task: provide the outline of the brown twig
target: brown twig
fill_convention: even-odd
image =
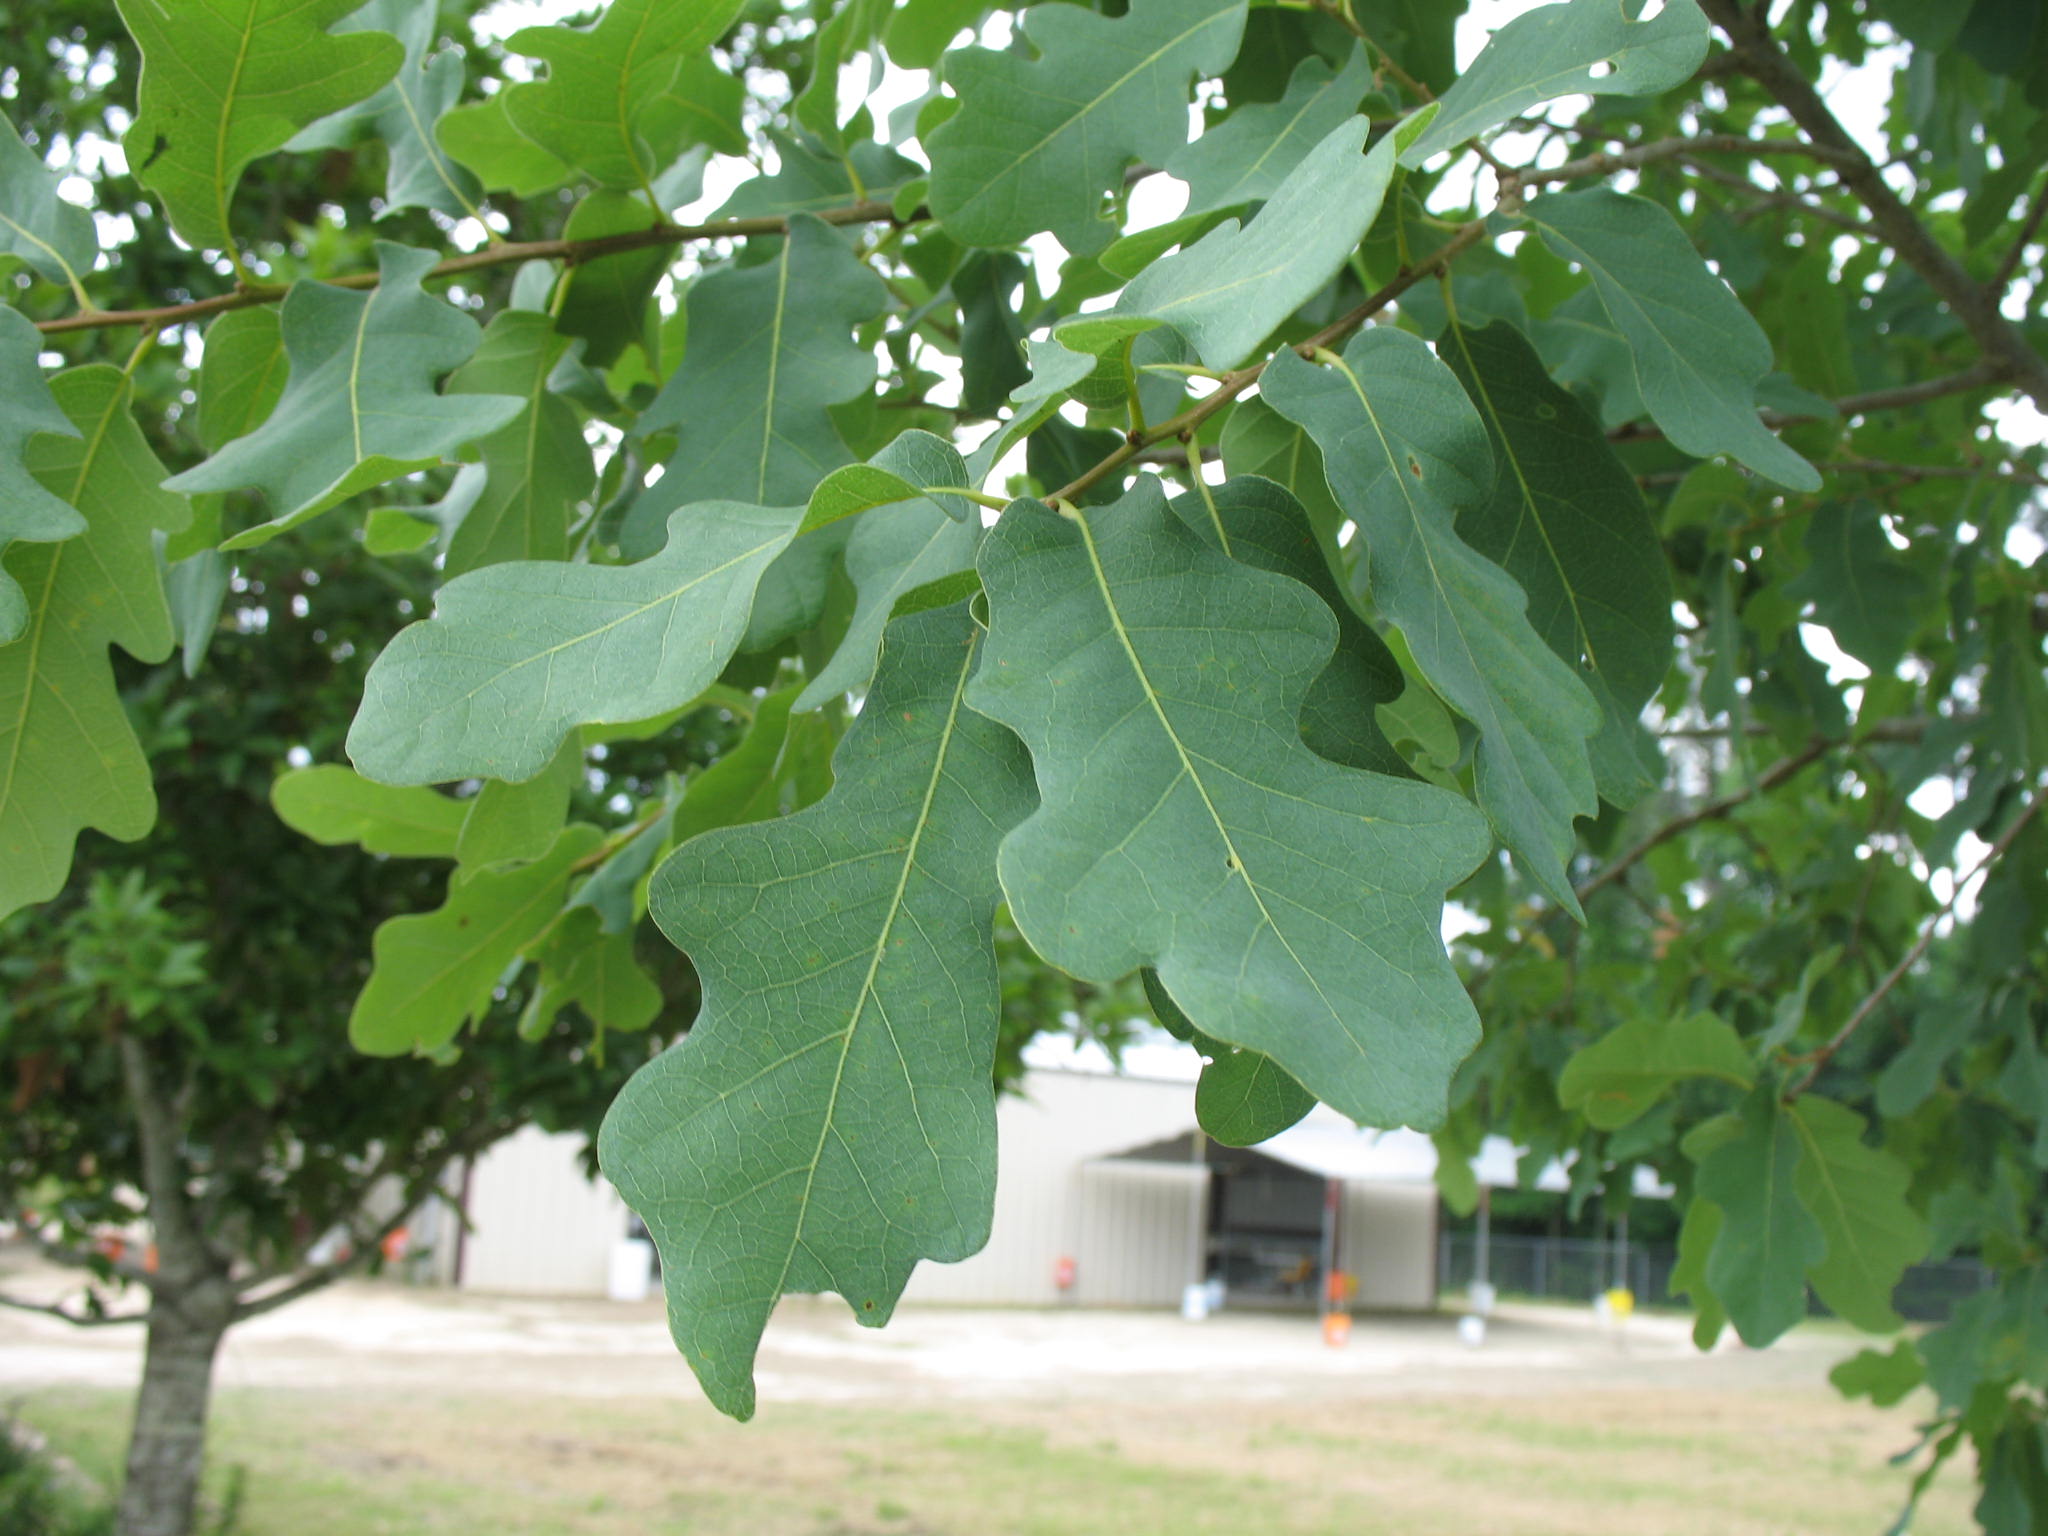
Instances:
[[[1928,950],[1942,922],[1952,913],[1964,893],[2006,853],[2043,805],[2043,794],[2037,791],[1981,860],[1965,875],[1958,877],[1949,897],[1923,927],[1912,946],[1862,1001],[1835,1034],[1811,1056],[1807,1072],[1783,1095],[1788,1103],[1809,1089],[1817,1076]]]
[[[1745,176],[1690,156],[1680,158],[1683,164],[1703,177],[1720,185],[1752,195],[1758,200],[1736,214],[1737,223],[1767,211],[1782,208],[1806,214],[1862,238],[1880,239],[1879,233],[1872,225],[1827,207],[1799,193],[1786,190],[1775,191],[1758,185]]]
[[[44,1303],[0,1293],[0,1307],[52,1316],[74,1326],[89,1327],[144,1322],[149,1315],[145,1312],[91,1314],[71,1312],[58,1303]]]
[[[1864,458],[1843,458],[1823,461],[1822,468],[1829,470],[1882,475],[1913,481],[1932,479],[1989,479],[2011,484],[2035,487],[2048,487],[2048,478],[2033,472],[2009,466],[1987,465],[1923,465]]]
[[[444,260],[426,274],[427,281],[528,260],[561,260],[572,265],[650,246],[787,233],[790,220],[780,216],[763,216],[682,226],[661,222],[650,227],[591,238],[505,242]],[[105,328],[135,326],[159,330],[221,312],[278,302],[290,291],[286,285],[241,286],[233,292],[180,304],[140,310],[92,311],[37,323],[44,335]],[[888,202],[865,201],[818,212],[815,216],[830,224],[898,222]],[[376,273],[358,273],[318,280],[332,286],[353,289],[374,289],[379,280]],[[902,222],[914,222],[921,210]]]
[[[1708,135],[1669,138],[1614,151],[1601,151],[1549,168],[1532,167],[1509,172],[1503,183],[1504,194],[1510,185],[1517,189],[1616,173],[1666,159],[1713,153],[1756,155],[1789,154],[1836,164],[1840,158],[1803,140],[1754,138],[1733,132]]]
[[[1846,418],[1885,410],[1908,408],[1959,393],[1995,385],[2007,376],[1992,362],[1980,362],[1960,372],[1910,384],[1843,397],[1832,402],[1835,417]],[[1614,428],[1607,435],[1610,441],[1623,442],[1664,436],[1662,428],[1650,421],[1636,421]],[[1765,410],[1758,413],[1762,424],[1773,428],[1827,417]]]
[[[1705,821],[1723,818],[1742,805],[1790,779],[1841,742],[1827,738],[1816,738],[1809,745],[1769,766],[1745,788],[1716,797],[1658,826],[1605,868],[1574,889],[1582,905],[1593,894],[1622,877],[1653,850]]]
[[[1816,145],[1848,156],[1837,170],[1843,185],[1864,203],[1871,226],[1946,304],[1988,359],[1997,362],[2037,406],[2048,410],[2048,363],[2000,311],[1998,294],[1977,283],[1953,254],[1943,247],[1884,179],[1879,168],[1846,132],[1804,72],[1787,57],[1770,33],[1767,19],[1746,10],[1735,0],[1701,0],[1705,12],[1727,34],[1745,72],[1772,96]]]
[[[2031,208],[2016,238],[2006,253],[1993,277],[1986,285],[1988,290],[1995,295],[2001,295],[2010,284],[2024,255],[2025,249],[2040,229],[2044,216],[2048,214],[2048,178],[2044,178],[2042,185],[2036,191]]]

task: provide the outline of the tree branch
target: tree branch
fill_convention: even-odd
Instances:
[[[2043,793],[2037,790],[2006,830],[1968,874],[1958,877],[1950,896],[1923,926],[1913,945],[1867,995],[1840,1028],[1812,1057],[1807,1072],[1783,1096],[1788,1103],[1809,1089],[1820,1072],[1929,949],[1942,922],[1950,916],[1966,890],[1975,884],[2011,847],[2044,804]]]
[[[1081,475],[1046,498],[1050,502],[1071,501],[1153,445],[1188,434],[1258,380],[1270,359],[1225,373],[1216,390],[1189,409],[1159,425],[1128,434],[1125,442]],[[1343,339],[1390,305],[1401,293],[1440,270],[1486,235],[1486,220],[1475,220],[1460,227],[1444,246],[1382,287],[1354,309],[1293,348],[1306,359],[1319,349]]]
[[[196,1221],[186,1191],[180,1156],[184,1133],[178,1106],[166,1095],[151,1066],[143,1042],[123,1026],[115,1036],[126,1091],[135,1120],[144,1187],[149,1203],[148,1217],[157,1239],[160,1272],[167,1288],[180,1286],[191,1278],[181,1270],[195,1260],[204,1262],[212,1253]]]
[[[1993,479],[2006,483],[2036,487],[2048,487],[2048,477],[2010,466],[1986,465],[1923,465],[1865,458],[1844,458],[1823,461],[1823,468],[1840,471],[1884,475],[1911,481],[1934,479]]]
[[[1841,742],[1830,738],[1815,738],[1809,745],[1769,766],[1744,788],[1716,797],[1660,825],[1597,874],[1574,889],[1582,905],[1593,894],[1622,877],[1653,850],[1703,822],[1727,816],[1738,807],[1784,783]]]
[[[1783,189],[1775,191],[1758,185],[1745,176],[1694,158],[1686,158],[1684,164],[1705,178],[1720,185],[1755,196],[1759,200],[1737,213],[1737,223],[1775,208],[1784,208],[1807,214],[1851,234],[1870,239],[1882,238],[1873,226],[1821,204],[1799,193]]]
[[[1790,154],[1834,164],[1841,162],[1837,154],[1802,140],[1754,138],[1734,132],[1696,136],[1667,138],[1619,150],[1597,152],[1547,169],[1532,167],[1512,171],[1502,180],[1503,197],[1509,190],[1606,175],[1671,158],[1688,158],[1697,154],[1723,153],[1751,155]]]
[[[2044,215],[2048,213],[2048,178],[2036,191],[2031,209],[2013,243],[2001,261],[1997,270],[1987,285],[1988,290],[1995,295],[2002,295],[2011,282],[2028,246],[2040,228]]]
[[[302,1272],[274,1290],[238,1299],[233,1313],[236,1323],[276,1309],[322,1288],[370,1261],[386,1238],[405,1224],[435,1188],[443,1171],[457,1158],[470,1155],[502,1134],[504,1127],[491,1124],[474,1129],[474,1134],[449,1138],[407,1184],[395,1213],[368,1230],[351,1222],[347,1229],[348,1250],[341,1258],[306,1267]],[[364,1183],[362,1196],[367,1197],[374,1182],[391,1160],[388,1156],[377,1165],[380,1171]],[[258,1281],[259,1285],[280,1276],[270,1275]]]
[[[93,1327],[146,1322],[148,1314],[144,1312],[91,1314],[71,1312],[58,1303],[40,1303],[0,1292],[0,1307],[51,1316],[77,1327]]]
[[[1778,47],[1765,18],[1744,10],[1735,0],[1701,0],[1705,12],[1729,37],[1743,69],[1783,106],[1816,146],[1847,156],[1837,166],[1841,181],[1864,202],[1872,226],[1945,302],[1988,359],[1998,363],[2038,407],[2048,411],[2048,363],[2000,312],[1998,294],[1973,280],[1960,262],[1940,244],[1885,181],[1878,167],[1843,128],[1816,89]]]
[[[662,222],[645,229],[575,240],[561,239],[501,243],[442,261],[426,274],[426,281],[534,259],[561,260],[572,265],[649,246],[786,233],[790,223],[787,217],[767,216],[680,226]],[[45,335],[104,328],[138,326],[156,331],[225,311],[278,302],[290,291],[286,285],[243,285],[231,293],[152,309],[86,312],[42,322],[36,328]],[[819,211],[815,216],[831,224],[899,222],[890,204],[871,200]],[[339,288],[372,289],[378,285],[376,273],[358,273],[317,280]],[[901,222],[911,222],[923,215],[920,210]]]
[[[1832,402],[1837,417],[1844,418],[1886,410],[1908,408],[1951,395],[1996,385],[2006,375],[1992,362],[1980,362],[1957,373],[1915,383],[1843,397]],[[1608,432],[1609,441],[1620,442],[1662,437],[1663,429],[1651,421],[1636,421],[1615,428]],[[1761,423],[1772,428],[1822,418],[1809,415],[1766,410],[1758,412]]]

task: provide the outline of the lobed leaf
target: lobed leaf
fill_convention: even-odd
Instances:
[[[49,282],[75,286],[91,270],[100,248],[91,210],[66,201],[58,193],[59,178],[36,151],[26,145],[11,122],[0,117],[0,255],[17,259]]]
[[[1536,104],[1564,95],[1650,95],[1690,80],[1705,58],[1711,39],[1710,27],[1694,0],[1667,0],[1657,15],[1641,21],[1620,0],[1568,0],[1522,12],[1500,28],[1477,58],[1441,98],[1441,114],[1431,129],[1401,156],[1409,168],[1514,118]]]
[[[400,40],[378,30],[332,34],[327,29],[361,7],[363,0],[194,0],[174,6],[159,0],[117,0],[120,16],[142,52],[137,113],[121,144],[137,181],[159,198],[177,232],[195,247],[234,251],[229,209],[244,168],[257,158],[282,148],[302,127],[371,96],[392,79],[405,57]]]
[[[395,787],[376,783],[339,764],[322,764],[284,772],[273,782],[270,795],[273,810],[286,825],[317,842],[329,845],[354,843],[371,853],[410,858],[453,858],[470,805],[424,787]]]
[[[1812,466],[1762,425],[1757,413],[1755,389],[1774,361],[1770,341],[1725,283],[1708,269],[1670,213],[1647,199],[1600,189],[1545,195],[1529,204],[1528,218],[1554,252],[1586,269],[1606,311],[1629,344],[1644,404],[1672,444],[1700,458],[1726,452],[1756,472],[1793,490],[1816,491],[1822,482]]]
[[[1792,1115],[1778,1101],[1775,1090],[1766,1085],[1748,1098],[1733,1134],[1697,1161],[1698,1192],[1724,1214],[1704,1266],[1704,1278],[1744,1342],[1756,1348],[1770,1343],[1806,1316],[1806,1276],[1828,1256],[1828,1235],[1798,1193],[1801,1140]]]
[[[1306,1089],[1361,1123],[1433,1125],[1443,1119],[1450,1073],[1478,1040],[1477,1022],[1438,937],[1443,891],[1469,873],[1486,851],[1482,824],[1460,798],[1423,784],[1345,769],[1309,753],[1298,735],[1302,696],[1331,656],[1337,625],[1322,601],[1298,583],[1235,563],[1201,541],[1168,509],[1155,481],[1143,478],[1119,503],[1058,514],[1032,501],[1014,502],[985,540],[979,564],[991,616],[987,658],[969,693],[970,705],[1019,731],[1030,748],[1043,805],[1002,843],[999,871],[1018,928],[1043,958],[1082,979],[1105,984],[1149,964],[1196,1026],[1220,1040],[1268,1054]]]
[[[708,833],[685,844],[656,872],[650,905],[663,930],[690,955],[704,984],[703,1004],[690,1034],[635,1075],[607,1115],[598,1143],[601,1164],[660,1247],[671,1333],[714,1404],[741,1419],[754,1411],[753,1355],[776,1301],[784,1292],[834,1290],[867,1326],[885,1322],[918,1259],[961,1260],[987,1241],[995,1174],[993,1066],[999,1007],[993,938],[995,842],[1032,804],[1030,769],[1013,736],[961,705],[979,644],[964,604],[892,624],[874,691],[835,757],[836,785],[823,802],[784,820]]]
[[[1489,498],[1494,471],[1485,427],[1450,371],[1416,337],[1381,326],[1358,334],[1329,368],[1305,363],[1289,349],[1278,354],[1261,380],[1261,394],[1275,410],[1306,428],[1322,450],[1325,472],[1338,503],[1359,525],[1375,605],[1401,630],[1420,670],[1437,692],[1479,729],[1476,790],[1487,818],[1530,875],[1565,909],[1579,914],[1565,862],[1575,845],[1574,817],[1595,815],[1598,803],[1585,739],[1600,727],[1600,712],[1573,669],[1544,645],[1526,618],[1526,594],[1506,572],[1473,549],[1452,525],[1459,508],[1477,506]]]
[[[124,710],[107,649],[116,644],[140,661],[159,662],[170,654],[175,638],[152,544],[152,533],[180,530],[191,516],[186,499],[160,489],[164,471],[129,412],[129,381],[111,366],[89,365],[57,375],[49,387],[74,432],[66,437],[43,432],[27,444],[26,465],[40,485],[82,515],[85,530],[60,543],[15,543],[5,552],[5,570],[26,596],[27,620],[20,637],[0,647],[0,917],[57,894],[70,873],[74,836],[87,826],[124,842],[141,838],[155,821],[156,803],[149,767]]]
[[[726,497],[750,499],[761,505],[806,505],[821,477],[850,459],[828,410],[871,389],[877,372],[874,354],[856,343],[852,328],[882,312],[888,297],[882,281],[856,259],[837,231],[813,217],[796,214],[772,261],[715,272],[692,285],[686,300],[689,342],[683,363],[640,417],[642,434],[674,428],[677,444],[660,481],[637,501],[621,537],[629,553],[648,553],[668,512],[694,501]]]
[[[477,776],[517,783],[540,773],[576,726],[639,721],[681,706],[715,680],[745,633],[763,572],[792,539],[800,512],[708,501],[675,513],[666,548],[646,561],[626,566],[516,561],[464,574],[440,589],[435,617],[402,630],[371,667],[347,748],[359,771],[386,784],[424,784]]]
[[[349,1038],[360,1052],[383,1056],[433,1051],[446,1046],[465,1025],[486,1013],[503,974],[557,917],[577,865],[595,852],[603,840],[597,827],[575,823],[563,831],[545,857],[504,872],[483,872],[451,882],[443,905],[433,911],[389,919],[373,935],[373,971],[350,1012]]]
[[[1864,1143],[1865,1120],[1840,1104],[1808,1095],[1796,1100],[1789,1117],[1803,1152],[1794,1181],[1797,1193],[1826,1236],[1826,1254],[1808,1273],[1815,1290],[1834,1312],[1868,1332],[1891,1332],[1903,1324],[1890,1299],[1906,1269],[1926,1255],[1930,1241],[1927,1226],[1906,1202],[1913,1174],[1899,1158]]]
[[[1683,1079],[1697,1077],[1715,1079],[1746,1090],[1754,1084],[1755,1070],[1748,1051],[1732,1027],[1710,1012],[1695,1012],[1667,1021],[1645,1016],[1632,1019],[1576,1052],[1567,1062],[1558,1082],[1558,1101],[1597,1129],[1616,1130],[1639,1119]]]
[[[42,544],[57,543],[79,536],[88,526],[77,508],[47,487],[32,473],[26,455],[31,439],[44,432],[76,438],[80,431],[53,393],[40,365],[41,339],[32,322],[15,309],[0,309],[0,395],[8,404],[0,416],[0,646],[19,638],[29,623],[29,599],[3,562],[9,546],[16,540]]]
[[[900,435],[868,465],[841,470],[821,484],[805,522],[844,507],[856,496],[885,495],[884,478],[896,488],[890,502],[866,510],[846,540],[845,571],[855,590],[855,606],[847,628],[828,662],[819,669],[794,703],[797,710],[813,709],[832,697],[864,688],[871,677],[884,630],[902,596],[933,582],[972,569],[983,531],[978,517],[960,518],[953,510],[955,503],[972,513],[974,505],[963,498],[924,494],[932,486],[965,486],[968,478],[965,464],[950,445],[919,431]]]
[[[1192,246],[1153,262],[1130,283],[1110,310],[1069,320],[1058,327],[1057,340],[1071,349],[1099,352],[1116,340],[1158,324],[1170,324],[1192,343],[1205,366],[1219,370],[1235,367],[1340,270],[1376,218],[1392,176],[1398,143],[1433,110],[1427,107],[1411,123],[1383,138],[1370,155],[1360,156],[1371,124],[1360,116],[1339,125],[1307,154],[1245,226],[1228,219]]]
[[[436,136],[436,124],[459,100],[465,83],[461,53],[452,47],[427,55],[434,41],[439,8],[436,0],[371,0],[335,27],[333,36],[361,32],[394,35],[404,47],[403,61],[389,83],[367,100],[316,122],[295,136],[286,148],[304,150],[343,147],[366,135],[385,145],[388,159],[382,218],[411,207],[429,208],[454,218],[475,214],[483,191],[475,175],[453,161]]]
[[[546,78],[508,86],[503,92],[506,120],[531,142],[602,186],[627,190],[647,187],[694,139],[693,113],[670,89],[687,62],[697,60],[726,31],[741,11],[744,0],[611,0],[592,27],[540,26],[524,28],[507,39],[512,49],[548,63]]]
[[[1491,498],[1462,514],[1459,530],[1477,552],[1499,563],[1527,593],[1530,624],[1556,654],[1572,665],[1602,710],[1603,723],[1589,750],[1597,786],[1608,802],[1624,808],[1657,784],[1663,764],[1638,724],[1642,710],[1670,670],[1674,647],[1670,570],[1642,494],[1592,418],[1569,392],[1553,383],[1526,338],[1504,321],[1474,331],[1453,319],[1441,342],[1446,360],[1482,416],[1499,468]]]
[[[379,285],[368,293],[302,280],[287,295],[279,315],[290,374],[275,408],[255,431],[226,443],[203,463],[165,482],[172,489],[189,492],[260,488],[274,516],[227,539],[221,547],[230,551],[260,545],[367,488],[443,461],[463,446],[487,436],[517,415],[523,402],[513,396],[436,394],[434,381],[475,352],[481,332],[475,321],[419,286],[435,262],[435,253],[379,241]]]
[[[448,396],[514,397],[522,401],[519,413],[477,444],[485,474],[484,487],[457,524],[448,545],[444,569],[450,577],[488,565],[515,560],[562,560],[569,555],[569,529],[576,504],[594,490],[595,470],[577,411],[549,387],[550,376],[572,348],[545,314],[507,309],[492,319],[475,354],[447,380]]]
[[[1271,198],[1285,179],[1315,146],[1358,112],[1374,81],[1363,45],[1347,53],[1341,70],[1317,54],[1297,64],[1280,101],[1246,103],[1170,157],[1163,168],[1189,187],[1184,218]]]
[[[1095,255],[1114,237],[1115,227],[1101,218],[1101,203],[1131,159],[1163,164],[1188,141],[1187,102],[1191,76],[1219,74],[1234,59],[1244,25],[1247,0],[1134,0],[1124,15],[1110,19],[1073,6],[1038,6],[1025,11],[1019,27],[1037,56],[968,47],[946,55],[945,78],[960,100],[959,110],[929,136],[932,211],[952,238],[970,246],[1008,245],[1048,230],[1075,255]]]

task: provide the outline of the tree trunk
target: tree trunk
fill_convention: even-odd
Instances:
[[[217,1351],[233,1315],[234,1293],[224,1279],[209,1276],[188,1287],[158,1293],[149,1313],[144,1372],[137,1401],[116,1528],[118,1536],[191,1536],[203,1464],[212,1372]]]

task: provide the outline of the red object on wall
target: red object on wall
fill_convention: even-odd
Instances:
[[[1071,1290],[1076,1282],[1077,1270],[1076,1260],[1072,1256],[1062,1255],[1056,1261],[1054,1267],[1054,1282],[1057,1289],[1061,1291]]]

